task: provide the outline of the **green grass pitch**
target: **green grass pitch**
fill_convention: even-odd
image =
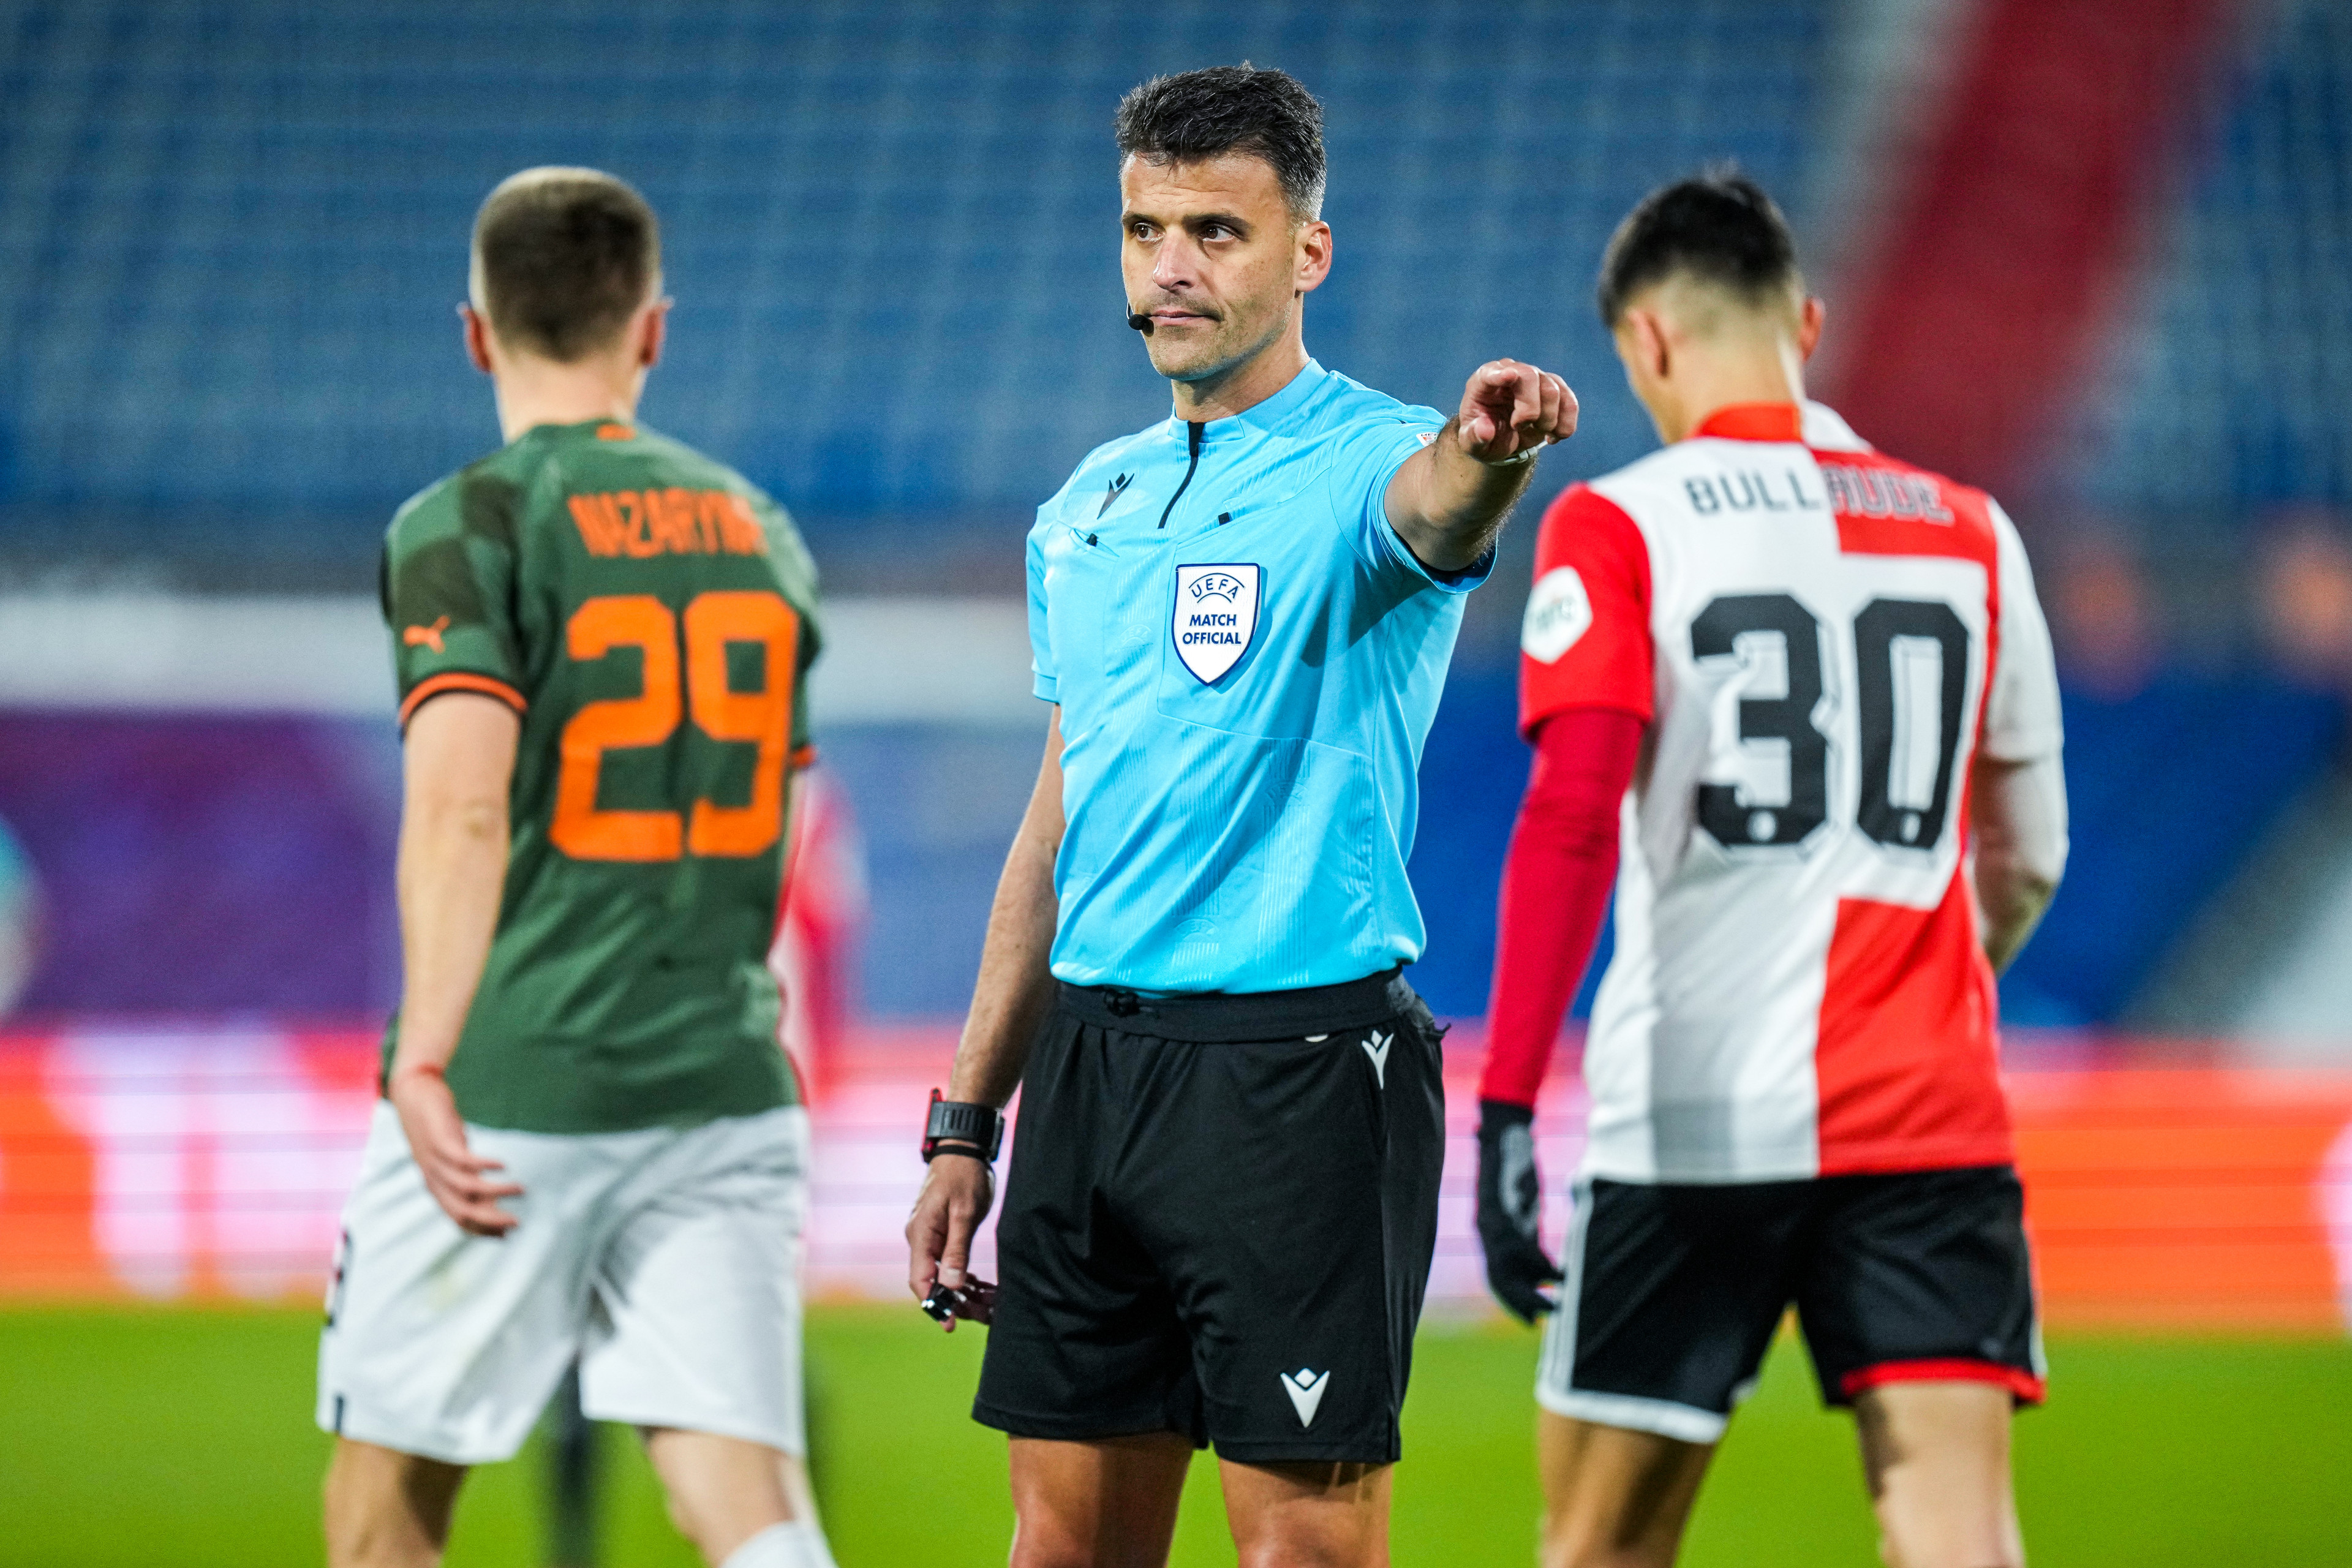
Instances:
[[[303,1564],[318,1562],[315,1496],[327,1443],[310,1423],[315,1315],[283,1311],[14,1310],[0,1313],[0,1565],[50,1568]],[[2068,1337],[2053,1340],[2053,1405],[2020,1420],[2020,1504],[2036,1567],[2352,1563],[2352,1348],[2334,1342]],[[982,1334],[940,1335],[910,1309],[821,1308],[810,1319],[820,1487],[844,1568],[1003,1562],[1009,1531],[1001,1440],[965,1418]],[[1432,1327],[1422,1338],[1395,1496],[1398,1563],[1528,1564],[1534,1539],[1530,1333],[1490,1324]],[[1818,1410],[1801,1348],[1783,1340],[1706,1486],[1685,1560],[1695,1568],[1864,1565],[1876,1560],[1848,1421]],[[449,1562],[458,1567],[540,1562],[535,1456],[475,1476],[461,1507]],[[614,1568],[693,1563],[692,1554],[669,1532],[649,1473],[629,1442],[614,1433],[605,1561]],[[1196,1463],[1173,1562],[1186,1565],[1232,1562],[1211,1463]]]

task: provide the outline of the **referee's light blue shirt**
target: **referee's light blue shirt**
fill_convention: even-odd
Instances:
[[[1451,582],[1422,567],[1385,518],[1384,493],[1395,470],[1444,425],[1436,410],[1404,405],[1311,363],[1278,394],[1238,416],[1195,426],[1175,418],[1095,450],[1040,512],[1027,544],[1027,572],[1036,696],[1061,706],[1066,833],[1055,870],[1060,918],[1050,968],[1063,981],[1162,993],[1276,991],[1350,981],[1418,958],[1425,931],[1404,870],[1417,823],[1417,766],[1458,631],[1465,592],[1486,579],[1492,555]]]

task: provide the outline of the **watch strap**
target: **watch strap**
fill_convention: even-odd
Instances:
[[[932,1089],[921,1153],[927,1163],[931,1160],[942,1143],[963,1144],[982,1152],[983,1159],[992,1162],[1000,1152],[1004,1130],[1004,1117],[997,1108],[984,1104],[945,1100],[938,1089]]]

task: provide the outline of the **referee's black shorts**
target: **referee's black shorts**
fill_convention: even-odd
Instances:
[[[1080,1440],[1171,1430],[1236,1461],[1393,1462],[1400,1457],[1399,1417],[1434,1244],[1444,1135],[1439,1029],[1399,973],[1286,993],[1164,998],[1065,985],[1029,1056],[997,1238],[1002,1280],[973,1415],[1014,1436]]]

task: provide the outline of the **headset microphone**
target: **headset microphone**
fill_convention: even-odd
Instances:
[[[1127,323],[1129,327],[1147,336],[1151,335],[1154,326],[1153,319],[1148,314],[1138,312],[1131,312],[1126,318]]]

